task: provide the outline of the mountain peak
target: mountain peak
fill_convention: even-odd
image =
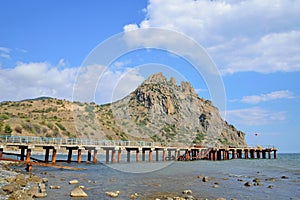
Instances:
[[[145,84],[158,83],[167,83],[168,81],[166,77],[164,76],[162,72],[161,72],[154,74],[149,77],[149,78],[144,81]]]

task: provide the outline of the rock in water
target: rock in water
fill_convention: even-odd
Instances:
[[[79,181],[75,179],[70,181],[69,180],[69,184],[78,184],[79,182]]]
[[[79,187],[75,187],[71,192],[70,196],[73,197],[87,197],[88,195]]]
[[[104,193],[107,195],[105,196],[113,197],[114,197],[114,198],[119,196],[120,191],[114,191],[116,192],[111,191],[109,192]]]

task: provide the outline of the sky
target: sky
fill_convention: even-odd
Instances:
[[[300,1],[294,0],[150,0],[72,1],[44,0],[46,1],[30,0],[26,1],[4,0],[0,2],[0,101],[13,101],[44,96],[70,100],[74,100],[74,91],[78,84],[92,95],[92,100],[99,104],[117,100],[129,94],[151,74],[161,71],[169,78],[174,75],[179,85],[182,80],[189,81],[195,89],[199,96],[211,100],[218,105],[218,99],[213,95],[219,92],[204,71],[197,69],[189,59],[197,51],[182,52],[168,51],[180,47],[184,48],[195,42],[203,51],[204,58],[210,58],[218,72],[216,80],[222,80],[222,85],[216,83],[217,88],[224,90],[220,99],[224,99],[225,107],[219,108],[228,122],[246,133],[246,140],[249,145],[276,145],[281,152],[300,152],[300,88],[299,84],[300,72]],[[89,62],[96,56],[99,60],[109,52],[120,48],[117,43],[106,51],[102,49],[109,42],[122,38],[129,50],[120,54],[107,65]],[[157,27],[168,34],[142,35],[140,31]],[[131,48],[137,44],[143,48]],[[162,45],[171,45],[165,49]],[[150,44],[153,48],[145,47]],[[137,35],[130,34],[137,31]]]

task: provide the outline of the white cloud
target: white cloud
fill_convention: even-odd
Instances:
[[[45,62],[35,63],[19,63],[13,68],[4,69],[0,68],[0,101],[12,101],[38,97],[43,96],[48,96],[63,99],[75,100],[86,101],[93,101],[97,100],[97,103],[106,103],[112,100],[114,101],[127,95],[139,85],[144,79],[144,77],[140,76],[137,70],[131,69],[119,70],[115,71],[98,65],[92,65],[79,72],[78,74],[79,68],[66,68],[62,69],[60,66],[63,62],[63,58],[57,66],[53,66],[49,63]],[[102,76],[100,72],[104,72]],[[77,85],[74,84],[77,80]]]
[[[0,57],[8,59],[10,58],[10,54],[9,54],[11,50],[8,48],[4,47],[0,47]]]
[[[24,99],[37,97],[42,96],[50,96],[54,97],[70,99],[72,94],[72,90],[74,79],[76,75],[77,69],[73,68],[59,70],[57,66],[52,66],[48,63],[44,63],[18,63],[14,68],[4,69],[0,69],[0,101],[13,100],[20,100]]]
[[[124,97],[137,88],[140,83],[144,80],[144,77],[139,74],[137,70],[133,69],[126,68],[121,70],[112,70],[103,66],[99,65],[89,65],[89,66],[81,68],[77,78],[76,84],[74,88],[73,99],[75,101],[83,101],[90,102],[95,101],[100,104],[106,103],[113,102],[120,99]]]
[[[138,28],[157,27],[175,30],[184,33],[206,47],[213,58],[224,74],[248,71],[254,71],[264,73],[269,73],[277,71],[299,71],[300,51],[299,43],[300,41],[300,34],[299,30],[300,24],[300,13],[298,9],[300,6],[300,1],[288,0],[258,0],[238,1],[234,0],[216,1],[200,0],[196,1],[190,0],[150,0],[146,9],[146,18],[139,25],[135,24],[131,24],[124,26],[124,31],[134,30]],[[150,40],[155,38],[148,38]]]
[[[300,71],[300,31],[289,31],[291,32],[276,33],[272,33],[264,36],[257,41],[246,39],[235,40],[224,45],[217,47],[220,49],[210,49],[216,53],[216,57],[219,57],[224,63],[228,63],[226,66],[222,67],[222,71],[224,74],[229,73],[241,72],[250,71],[254,71],[264,73],[269,73],[279,71],[291,72],[292,71]],[[240,48],[241,44],[244,47]],[[227,51],[226,53],[225,48]]]
[[[236,125],[244,125],[248,126],[263,125],[275,123],[279,121],[283,121],[286,119],[285,112],[273,112],[257,107],[253,107],[251,108],[232,110],[230,110],[226,111],[226,120]]]
[[[288,99],[295,98],[294,94],[291,92],[287,90],[281,90],[279,91],[275,91],[270,93],[258,95],[248,96],[243,97],[241,100],[241,102],[247,103],[254,104],[261,102],[262,102],[279,99]]]

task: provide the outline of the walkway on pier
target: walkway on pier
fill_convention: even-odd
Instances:
[[[73,151],[77,151],[77,162],[82,163],[82,155],[83,151],[87,151],[87,162],[92,162],[92,154],[93,156],[93,162],[97,163],[97,154],[99,150],[104,150],[106,157],[106,163],[120,163],[122,158],[122,153],[126,151],[127,157],[127,162],[131,162],[132,157],[132,153],[135,153],[135,162],[144,161],[153,162],[153,151],[155,154],[155,161],[179,160],[183,161],[204,159],[209,160],[220,160],[257,158],[272,158],[276,159],[276,154],[277,148],[272,146],[260,147],[214,147],[198,146],[196,145],[192,147],[172,147],[162,146],[157,143],[142,141],[124,141],[102,140],[91,140],[71,138],[52,138],[23,136],[2,136],[0,139],[0,159],[3,158],[4,150],[9,147],[17,147],[20,151],[20,160],[25,161],[29,163],[31,160],[31,151],[36,148],[43,149],[45,150],[45,157],[43,162],[47,163],[49,162],[56,163],[57,150],[67,150],[68,154],[66,162],[71,162]],[[50,151],[52,151],[51,162],[49,159]]]

